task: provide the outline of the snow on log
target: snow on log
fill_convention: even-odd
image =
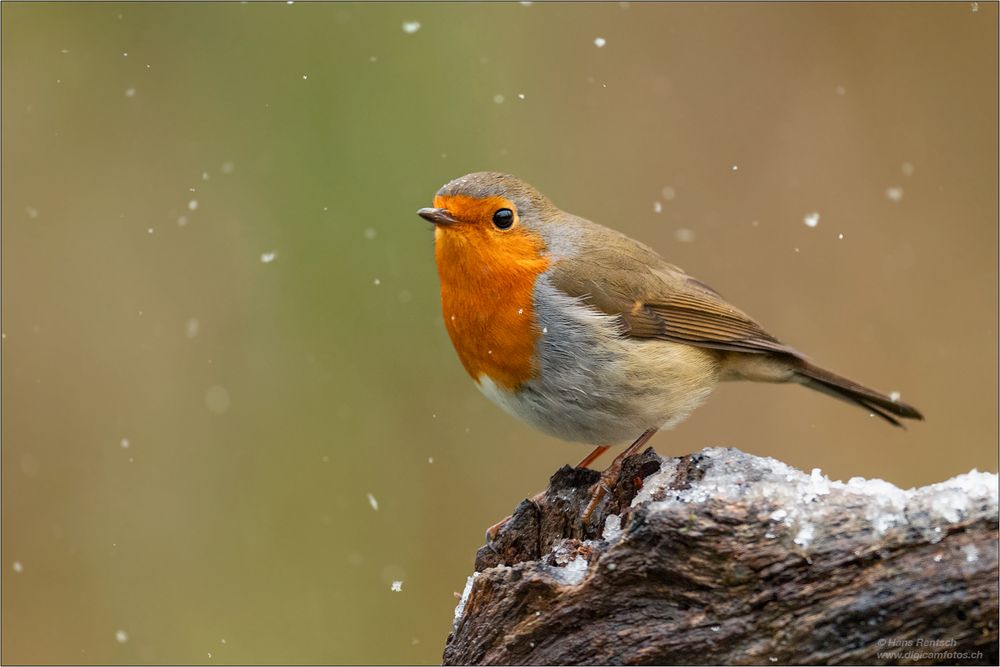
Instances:
[[[882,480],[831,481],[817,470],[808,475],[771,458],[760,458],[732,449],[713,448],[678,459],[660,457],[651,449],[626,461],[621,479],[585,527],[579,520],[598,472],[565,467],[556,472],[541,499],[522,502],[492,544],[481,548],[459,604],[444,655],[444,664],[828,664],[833,663],[916,664],[932,663],[997,664],[998,570],[997,475],[975,471],[920,489],[902,490]]]

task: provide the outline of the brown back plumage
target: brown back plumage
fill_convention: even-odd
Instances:
[[[728,303],[718,292],[665,261],[650,248],[620,233],[585,220],[562,213],[569,219],[588,228],[578,254],[570,261],[559,262],[552,268],[551,279],[556,287],[607,314],[620,317],[624,334],[638,338],[652,338],[748,355],[766,355],[787,365],[794,380],[810,388],[864,408],[895,426],[902,426],[897,418],[923,419],[921,413],[911,406],[812,364],[801,353],[772,336],[747,314]]]

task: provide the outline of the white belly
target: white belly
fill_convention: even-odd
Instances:
[[[614,444],[632,441],[648,428],[670,428],[681,421],[708,397],[718,380],[719,370],[718,354],[713,351],[658,340],[629,338],[620,334],[615,318],[600,313],[557,291],[543,275],[535,286],[536,317],[542,332],[538,344],[539,373],[514,393],[503,389],[482,375],[478,383],[485,395],[506,410],[543,431],[566,440],[595,444]]]

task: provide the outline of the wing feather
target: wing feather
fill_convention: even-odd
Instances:
[[[555,287],[603,312],[620,317],[625,335],[640,338],[652,338],[684,343],[701,347],[750,353],[785,353],[801,358],[800,354],[769,334],[749,316],[724,300],[720,294],[707,285],[687,275],[683,270],[666,262],[646,246],[606,228],[600,228],[599,237],[581,248],[573,262],[556,262],[549,275]]]

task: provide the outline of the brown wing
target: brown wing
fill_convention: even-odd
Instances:
[[[727,303],[717,292],[662,259],[648,247],[612,230],[594,225],[590,237],[572,263],[557,262],[550,275],[555,287],[608,314],[620,317],[625,335],[641,338],[656,338],[703,347],[749,353],[785,353],[801,358],[800,354],[773,337],[745,313]]]

